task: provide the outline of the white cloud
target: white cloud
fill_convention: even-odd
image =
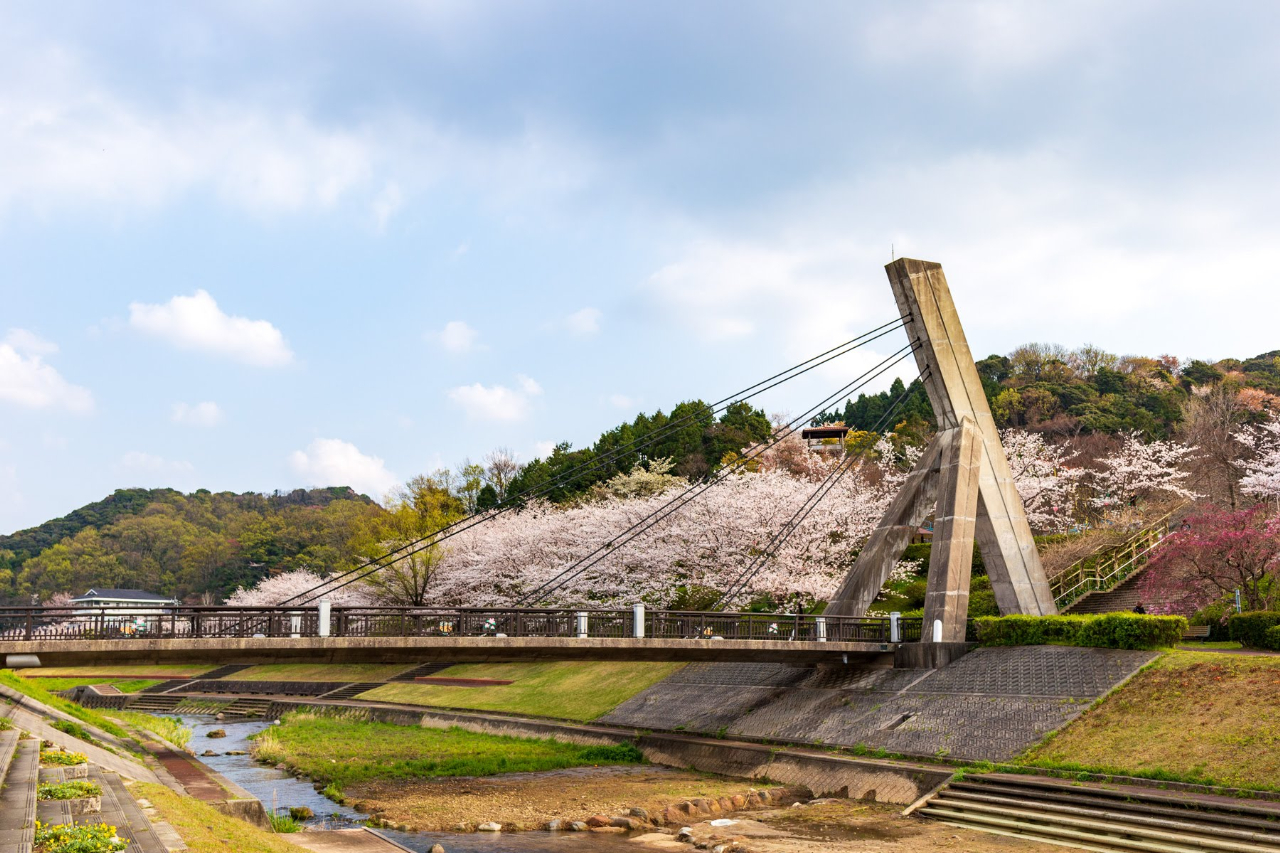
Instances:
[[[191,426],[204,427],[213,427],[222,421],[223,414],[220,408],[215,402],[205,401],[194,404],[189,404],[182,402],[174,403],[171,409],[171,419],[174,423]]]
[[[93,397],[89,389],[67,382],[53,366],[44,363],[40,352],[49,352],[52,345],[20,330],[12,330],[0,346],[0,400],[35,409],[55,408],[83,414],[93,410]]]
[[[45,356],[57,353],[59,349],[57,344],[47,340],[28,330],[17,328],[11,328],[6,335],[3,342],[19,352],[31,356]]]
[[[469,352],[478,348],[477,344],[478,332],[464,321],[456,320],[447,323],[441,331],[428,333],[427,338],[434,341],[446,351],[459,354]]]
[[[534,444],[536,458],[546,459],[552,454],[556,445],[555,441],[539,441]]]
[[[128,472],[167,476],[183,475],[191,473],[194,469],[191,463],[183,460],[169,460],[160,456],[140,451],[128,451],[121,459],[118,465],[120,469]]]
[[[624,409],[628,410],[634,408],[635,402],[632,398],[625,395],[617,393],[610,395],[608,399],[611,405],[620,409]]]
[[[383,231],[392,217],[403,207],[404,201],[403,194],[398,184],[389,181],[373,201],[372,208],[379,232]]]
[[[364,454],[353,444],[337,439],[315,439],[306,449],[293,452],[289,457],[289,464],[296,473],[305,479],[308,485],[320,487],[335,486],[349,486],[359,492],[379,500],[399,483],[399,478],[388,470],[382,458]]]
[[[191,296],[176,296],[163,305],[136,303],[130,305],[130,325],[135,329],[164,340],[181,349],[205,351],[257,366],[281,366],[292,362],[293,354],[280,331],[267,320],[253,320],[224,313],[210,294],[201,288]]]
[[[479,383],[453,388],[448,393],[449,398],[464,409],[467,415],[475,420],[516,421],[524,419],[530,412],[532,398],[542,394],[542,387],[528,376],[518,375],[516,390],[502,385],[486,386]]]
[[[599,332],[601,320],[603,316],[602,312],[592,307],[586,307],[567,316],[563,322],[564,327],[573,334],[584,337],[593,335]]]

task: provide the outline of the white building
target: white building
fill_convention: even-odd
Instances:
[[[171,608],[176,607],[181,603],[177,600],[143,590],[129,589],[90,589],[81,596],[71,600],[71,604],[79,611],[86,615],[104,613],[108,618],[122,620],[140,617],[164,615]]]

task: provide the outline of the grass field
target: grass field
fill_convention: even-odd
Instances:
[[[584,746],[547,740],[526,739],[479,734],[458,729],[440,730],[337,718],[304,713],[287,714],[280,725],[268,728],[255,737],[254,757],[273,763],[283,763],[316,781],[344,786],[351,783],[373,780],[457,776],[487,776],[504,773],[538,771],[582,766],[641,763],[640,752],[630,744],[616,747]]]
[[[642,690],[667,677],[684,665],[679,663],[623,662],[550,662],[546,663],[507,663],[458,665],[436,674],[441,677],[480,678],[514,681],[511,685],[480,687],[456,687],[418,684],[391,684],[360,694],[361,699],[440,707],[498,711],[581,721],[595,719]]]
[[[270,681],[380,682],[385,681],[398,674],[412,668],[412,665],[402,664],[273,664],[249,667],[228,677],[233,680]]]
[[[128,679],[93,677],[64,677],[62,678],[42,678],[36,679],[24,678],[27,682],[36,684],[50,692],[57,692],[82,685],[110,685],[125,693],[133,693],[162,682],[158,680],[142,679]]]
[[[1026,765],[1090,770],[1263,789],[1280,789],[1280,656],[1252,656],[1176,651],[1165,655],[1122,688],[1022,759]]]
[[[104,712],[112,718],[129,726],[156,734],[179,747],[186,747],[193,731],[180,723],[177,719],[121,709],[112,709]]]
[[[166,787],[155,784],[139,783],[131,787],[131,793],[150,801],[159,812],[162,818],[176,829],[192,853],[225,853],[230,850],[239,853],[299,853],[300,848],[290,843],[282,837],[217,811],[212,807],[192,797],[181,797]]]
[[[11,670],[0,668],[0,683],[5,685],[34,699],[80,720],[95,726],[117,737],[124,738],[128,737],[128,733],[116,723],[103,716],[97,711],[91,710],[52,694],[35,680],[21,678]]]
[[[73,677],[128,678],[164,680],[175,677],[193,677],[217,668],[213,665],[197,665],[193,666],[177,665],[106,665],[83,667],[51,667],[41,668],[31,672],[40,676],[59,677]]]

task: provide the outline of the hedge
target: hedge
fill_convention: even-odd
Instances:
[[[1104,615],[1038,616],[1016,615],[975,619],[978,642],[985,646],[1037,645],[1052,644],[1121,649],[1149,649],[1173,646],[1181,639],[1187,627],[1187,621],[1181,616],[1158,616],[1120,612]]]
[[[1270,628],[1265,634],[1266,648],[1273,650],[1280,651],[1280,625]]]
[[[1269,644],[1269,636],[1270,629],[1280,624],[1280,612],[1270,611],[1252,611],[1230,616],[1228,622],[1228,628],[1231,639],[1246,647],[1263,649],[1276,647]]]

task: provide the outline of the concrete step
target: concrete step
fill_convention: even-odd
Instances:
[[[225,707],[221,712],[228,716],[264,716],[274,702],[270,699],[256,698],[240,698]]]
[[[355,683],[348,684],[338,689],[322,695],[316,698],[342,700],[348,700],[353,698],[363,692],[373,689],[380,685],[377,683]]]
[[[983,774],[952,783],[931,798],[919,813],[924,817],[997,834],[1027,838],[1062,846],[1113,853],[1280,853],[1280,803],[1122,786],[1074,783],[1057,779],[1007,774]]]
[[[174,679],[167,680],[143,689],[138,693],[143,694],[163,694],[171,690],[185,685],[191,679]]]
[[[408,682],[410,683],[414,682],[416,678],[421,677],[430,676],[454,665],[453,663],[445,662],[430,663],[423,664],[394,676],[388,681],[402,683]]]
[[[252,665],[245,665],[234,664],[230,665],[225,665],[199,676],[201,680],[221,679],[250,668]]]
[[[11,730],[0,734],[11,736],[0,743],[8,742],[16,745],[8,762],[0,791],[0,849],[8,853],[31,853],[34,846],[36,811],[36,789],[38,781],[40,740],[34,739],[17,741],[17,731]]]

